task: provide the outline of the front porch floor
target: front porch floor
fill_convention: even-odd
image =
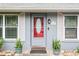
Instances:
[[[6,50],[8,51],[0,51],[0,56],[79,56],[79,53],[75,53],[75,51],[67,50],[62,50],[59,55],[54,55],[52,50],[50,50],[46,48],[47,53],[43,54],[37,53],[32,54],[31,55],[30,50],[23,51],[21,54],[18,54],[14,51]]]

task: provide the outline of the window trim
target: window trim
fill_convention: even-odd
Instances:
[[[63,19],[63,24],[64,22],[63,26],[64,24],[63,28],[64,40],[68,40],[66,41],[73,40],[79,40],[79,36],[78,38],[79,32],[79,14],[64,14]],[[77,16],[77,38],[73,39],[74,38],[70,39],[66,39],[65,36],[65,16]]]
[[[3,16],[3,25],[2,29],[3,27],[2,34],[4,35],[2,35],[5,41],[10,40],[15,41],[17,39],[15,38],[5,38],[5,27],[6,29],[5,22],[5,16],[7,15],[11,15],[9,16],[13,15],[18,16],[18,21],[17,32],[17,38],[19,38],[19,15],[17,14],[0,14],[1,15]]]

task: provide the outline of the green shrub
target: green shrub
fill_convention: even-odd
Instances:
[[[4,41],[2,37],[0,37],[0,48],[2,48]]]
[[[54,39],[56,40],[53,40],[52,46],[53,50],[60,50],[61,47],[60,40]]]
[[[17,39],[16,42],[16,48],[22,48],[22,45],[20,39]]]

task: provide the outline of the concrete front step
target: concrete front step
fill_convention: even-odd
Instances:
[[[30,53],[36,54],[34,53],[39,54],[46,54],[47,52],[45,47],[32,47]]]
[[[46,50],[31,50],[30,53],[43,53],[43,54],[47,53]]]

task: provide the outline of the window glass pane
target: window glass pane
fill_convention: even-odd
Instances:
[[[3,24],[3,16],[0,15],[0,26],[4,25]]]
[[[6,22],[5,21],[6,26],[17,26],[18,22],[18,16],[14,16],[9,15],[5,16],[5,20]]]
[[[77,38],[77,29],[75,28],[66,28],[65,31],[65,38]]]
[[[5,37],[8,38],[17,38],[17,28],[6,28],[5,31]]]
[[[77,16],[65,16],[65,27],[68,28],[77,28]]]
[[[2,28],[0,28],[0,37],[2,37]]]

